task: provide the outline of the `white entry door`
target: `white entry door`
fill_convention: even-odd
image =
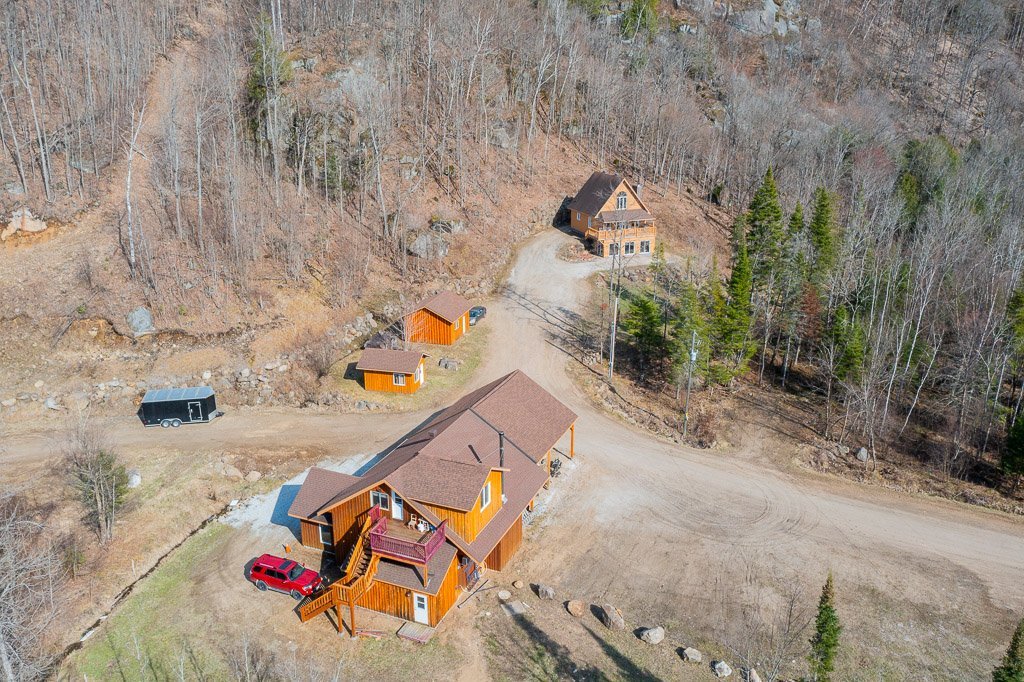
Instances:
[[[414,620],[418,623],[425,624],[429,624],[428,603],[427,596],[413,592],[414,610]]]
[[[392,491],[392,518],[401,521],[404,517],[404,503],[401,497],[394,491]]]

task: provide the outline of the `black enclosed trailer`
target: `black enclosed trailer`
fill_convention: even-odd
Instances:
[[[143,399],[138,413],[145,426],[177,427],[183,424],[208,422],[223,414],[217,410],[215,395],[211,386],[155,389],[147,391]]]

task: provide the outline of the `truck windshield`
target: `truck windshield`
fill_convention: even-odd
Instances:
[[[301,576],[305,569],[299,564],[295,563],[292,567],[288,572],[288,578],[293,581],[298,579]]]

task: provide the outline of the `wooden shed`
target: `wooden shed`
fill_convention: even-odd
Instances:
[[[410,394],[417,392],[425,380],[425,361],[426,355],[418,351],[407,351],[369,348],[365,349],[357,365],[357,370],[362,371],[365,390]]]
[[[472,304],[465,298],[453,292],[445,291],[438,294],[425,301],[404,317],[406,342],[445,345],[454,344],[469,328],[469,314]]]

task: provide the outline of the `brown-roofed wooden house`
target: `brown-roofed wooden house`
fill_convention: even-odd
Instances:
[[[446,345],[454,344],[469,328],[469,314],[472,304],[462,296],[450,291],[443,291],[423,302],[414,310],[406,314],[404,321],[406,342]]]
[[[364,382],[363,386],[367,390],[409,394],[415,393],[425,382],[425,359],[427,355],[417,351],[407,351],[386,349],[368,348],[363,351],[356,369],[362,372]]]
[[[567,207],[570,212],[570,226],[585,239],[589,246],[601,256],[616,255],[620,250],[624,256],[653,253],[657,235],[654,218],[634,187],[620,175],[598,171],[592,174]]]
[[[435,628],[462,593],[471,589],[485,570],[502,571],[522,544],[524,514],[549,478],[553,448],[569,432],[569,456],[573,454],[575,413],[518,370],[463,397],[400,440],[359,477],[312,468],[289,509],[289,515],[300,520],[302,545],[332,552],[345,561],[343,577],[299,607],[300,619],[304,622],[334,607],[337,627],[341,629],[341,608],[347,606],[350,628],[353,632],[356,605]]]

